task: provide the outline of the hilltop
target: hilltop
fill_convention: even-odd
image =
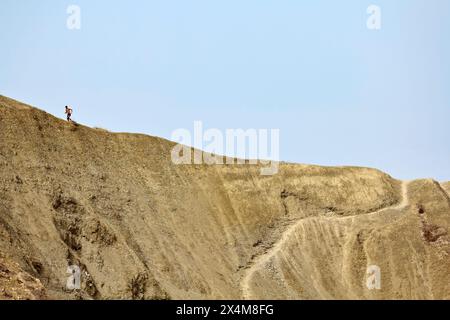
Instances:
[[[353,167],[328,167],[281,163],[277,175],[261,177],[259,165],[174,165],[169,154],[175,143],[163,139],[139,134],[114,133],[65,122],[43,111],[0,95],[0,298],[11,299],[113,299],[242,299],[247,298],[270,299],[450,299],[450,183],[439,183],[430,179],[402,182],[376,169]],[[80,266],[82,273],[81,290],[66,290],[67,268],[72,265]],[[381,269],[381,290],[369,290],[366,285],[366,270],[373,264]]]

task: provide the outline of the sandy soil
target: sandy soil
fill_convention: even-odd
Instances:
[[[450,299],[450,260],[449,256],[450,204],[447,192],[449,185],[429,180],[420,180],[403,183],[376,169],[349,167],[326,167],[281,163],[279,175],[261,177],[259,165],[174,165],[169,157],[174,143],[159,138],[136,134],[114,133],[65,122],[40,110],[0,96],[0,252],[9,265],[39,281],[46,291],[36,298],[67,299],[243,299],[247,298],[316,299]],[[381,290],[368,290],[365,284],[368,265],[379,265],[382,275]],[[82,289],[75,292],[65,289],[70,264],[82,268]],[[0,284],[11,291],[17,284],[8,280]]]

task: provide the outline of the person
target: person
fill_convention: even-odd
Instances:
[[[72,121],[71,118],[73,111],[69,106],[65,106],[65,113],[67,116],[67,121],[71,122]]]

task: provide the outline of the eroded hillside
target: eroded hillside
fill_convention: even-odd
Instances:
[[[111,133],[64,122],[42,111],[0,96],[0,250],[3,256],[44,286],[46,292],[40,297],[57,298],[193,299],[290,298],[296,299],[371,298],[425,298],[450,299],[450,200],[444,189],[449,187],[426,179],[403,184],[378,170],[352,167],[336,168],[289,164],[281,164],[279,174],[261,177],[258,165],[173,165],[170,156],[174,143],[162,139],[136,134]],[[383,273],[381,290],[367,290],[365,269],[370,265],[378,265]],[[69,265],[79,265],[82,270],[82,291],[65,290]]]

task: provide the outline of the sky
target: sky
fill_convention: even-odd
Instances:
[[[0,0],[0,94],[31,104],[64,119],[64,106],[68,104],[75,108],[74,118],[77,122],[118,132],[134,132],[169,138],[179,127],[193,131],[194,121],[201,120],[205,129],[280,129],[280,159],[284,161],[332,166],[350,165],[378,168],[399,179],[431,178],[450,181],[450,2],[446,0],[321,0],[309,1],[287,0],[134,0],[126,1],[86,0],[56,1]],[[367,28],[367,7],[377,5],[381,11],[380,30]],[[67,29],[68,5],[80,7],[81,29]]]

